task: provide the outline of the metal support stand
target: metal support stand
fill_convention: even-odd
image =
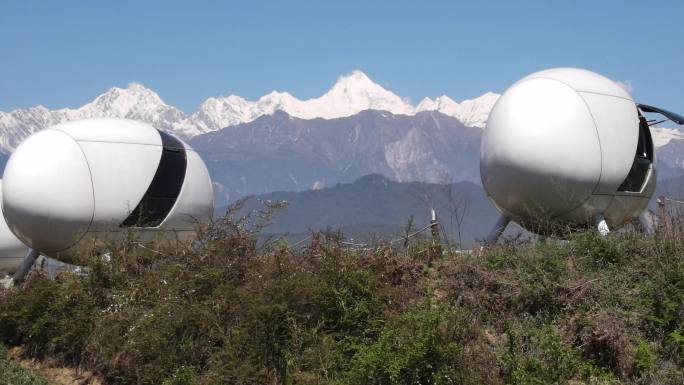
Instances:
[[[431,264],[433,260],[434,260],[442,256],[442,244],[441,237],[439,231],[438,223],[435,210],[431,208],[431,218],[430,225],[431,233],[433,240],[432,245],[430,248],[430,254],[428,263]]]
[[[654,235],[656,231],[656,225],[654,216],[648,210],[644,210],[639,217],[640,224],[643,232],[648,235]]]
[[[14,284],[17,285],[21,284],[28,273],[35,263],[40,254],[39,252],[33,249],[29,249],[21,264],[15,273],[13,279]]]
[[[496,243],[501,235],[505,230],[511,219],[502,214],[501,214],[497,221],[495,225],[489,233],[485,240],[485,244],[492,244]]]
[[[436,213],[434,209],[431,209],[431,219],[430,223],[431,233],[434,243],[437,244],[441,245],[441,237],[439,232],[439,228],[438,226],[439,224],[436,217]]]
[[[601,236],[605,236],[609,234],[610,230],[605,219],[602,215],[598,215],[595,219],[595,223],[594,224],[597,231]]]

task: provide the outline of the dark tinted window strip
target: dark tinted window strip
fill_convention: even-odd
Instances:
[[[180,150],[185,151],[185,148],[181,141],[179,140],[175,137],[164,132],[160,131],[159,131],[162,141],[162,145],[165,149],[176,150]]]
[[[639,112],[639,135],[635,157],[631,168],[626,178],[618,188],[619,192],[640,192],[646,182],[651,165],[653,161],[653,144],[648,123],[644,117]]]
[[[155,174],[144,196],[135,208],[119,227],[158,227],[168,215],[175,204],[181,190],[184,180],[187,167],[187,158],[184,146],[178,139],[159,130],[163,147],[161,159]]]

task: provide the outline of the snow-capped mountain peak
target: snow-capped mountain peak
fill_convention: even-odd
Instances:
[[[418,104],[416,107],[416,111],[433,111],[438,109],[437,102],[427,97],[424,97]]]
[[[211,132],[226,127],[252,121],[261,116],[273,114],[276,110],[284,110],[294,116],[299,110],[302,102],[288,93],[284,92],[273,91],[263,96],[255,102],[247,100],[237,95],[231,95],[223,97],[213,97],[209,98],[202,103],[197,111],[189,118],[204,132]]]
[[[397,96],[371,80],[366,74],[359,70],[354,70],[352,73],[338,77],[337,81],[327,93],[323,95],[324,97],[341,96],[345,95],[349,97],[358,96],[365,96],[374,95],[389,98],[393,98]]]
[[[312,99],[308,101],[315,108],[321,109],[320,117],[327,118],[350,116],[367,109],[384,110],[396,114],[409,115],[413,113],[413,106],[395,94],[374,82],[363,72],[356,70],[349,75],[341,76],[329,91],[318,99]]]
[[[416,108],[416,112],[425,111],[438,111],[444,114],[455,117],[467,126],[484,128],[490,111],[498,99],[500,95],[492,92],[488,92],[474,99],[465,100],[459,103],[445,95],[440,96],[434,99],[425,98],[420,102]]]
[[[64,121],[88,118],[109,117],[128,118],[147,122],[160,129],[173,132],[183,137],[190,137],[202,133],[194,123],[190,121],[186,115],[178,109],[165,103],[157,93],[139,83],[130,83],[127,88],[114,87],[97,97],[91,102],[75,110],[63,109],[54,112],[62,115],[55,118]]]
[[[302,103],[301,101],[290,94],[286,92],[273,91],[268,94],[261,97],[255,104],[261,108],[258,109],[265,114],[271,114],[277,110],[282,110],[286,111],[289,109],[297,109],[298,104]]]
[[[378,86],[362,71],[357,69],[346,75],[339,76],[333,88],[338,87],[352,87],[359,86],[363,88]]]
[[[427,111],[438,111],[443,113],[447,115],[454,116],[458,113],[460,108],[459,104],[447,96],[443,95],[438,97],[433,100],[427,97],[422,100],[416,107],[416,112]]]
[[[175,110],[175,108],[168,106],[161,98],[158,94],[138,83],[132,83],[126,88],[114,87],[110,89],[79,109],[85,113],[99,114],[112,116],[123,117],[137,113],[147,113],[171,108]]]
[[[465,100],[460,103],[459,102],[460,110],[457,115],[453,115],[463,123],[468,126],[484,128],[485,126],[490,112],[500,95],[492,92],[488,92],[474,99]]]
[[[276,110],[281,110],[292,116],[304,119],[324,118],[329,119],[351,116],[368,109],[385,110],[395,114],[412,114],[414,110],[412,106],[398,96],[375,83],[363,72],[356,70],[350,74],[340,77],[330,90],[320,97],[305,100],[301,100],[286,92],[275,91],[263,96],[256,101],[250,101],[232,95],[227,97],[210,98],[201,105],[198,111],[190,117],[203,131],[212,131],[225,127],[254,120],[260,116],[273,114]]]
[[[236,95],[230,95],[225,97],[210,97],[201,104],[198,110],[189,118],[204,132],[208,132],[217,130],[221,128],[252,120],[254,120],[250,110],[253,103],[243,98]]]
[[[127,88],[113,87],[90,102],[77,109],[65,108],[51,111],[42,106],[25,109],[20,109],[7,113],[0,112],[0,151],[8,153],[13,151],[22,140],[32,133],[50,126],[69,121],[91,118],[108,117],[128,118],[147,122],[158,128],[174,132],[183,137],[190,137],[201,133],[198,127],[190,121],[184,113],[174,107],[168,105],[153,91],[138,83],[130,83]]]

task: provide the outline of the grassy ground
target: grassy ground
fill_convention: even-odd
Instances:
[[[3,291],[0,300],[0,338],[7,346],[23,346],[26,357],[45,358],[95,371],[111,384],[684,384],[684,240],[677,236],[657,237],[617,234],[602,238],[589,234],[576,234],[570,241],[535,244],[506,244],[471,253],[448,253],[432,259],[429,243],[412,243],[407,250],[381,245],[365,250],[348,250],[335,233],[317,236],[307,248],[296,251],[277,243],[256,247],[256,236],[242,223],[224,221],[204,230],[198,243],[188,245],[140,247],[135,238],[82,252],[76,262],[92,267],[88,276],[64,275],[54,280],[35,274],[22,287]]]
[[[6,351],[4,347],[0,347],[0,385],[49,385],[50,383],[42,377],[33,372],[6,358]]]

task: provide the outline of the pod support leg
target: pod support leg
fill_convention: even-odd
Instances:
[[[606,221],[603,215],[598,215],[595,219],[594,223],[594,227],[597,232],[602,236],[607,236],[610,232],[610,230]]]
[[[39,252],[33,249],[29,248],[29,249],[21,264],[15,273],[13,279],[14,284],[18,285],[22,283],[25,277],[35,263],[37,259],[40,254]]]
[[[644,210],[639,217],[639,221],[643,232],[648,235],[654,235],[656,230],[656,225],[654,216],[648,210]]]
[[[493,244],[497,242],[499,238],[506,228],[510,221],[510,218],[506,217],[505,215],[501,214],[498,219],[495,225],[489,233],[485,240],[485,244]]]

